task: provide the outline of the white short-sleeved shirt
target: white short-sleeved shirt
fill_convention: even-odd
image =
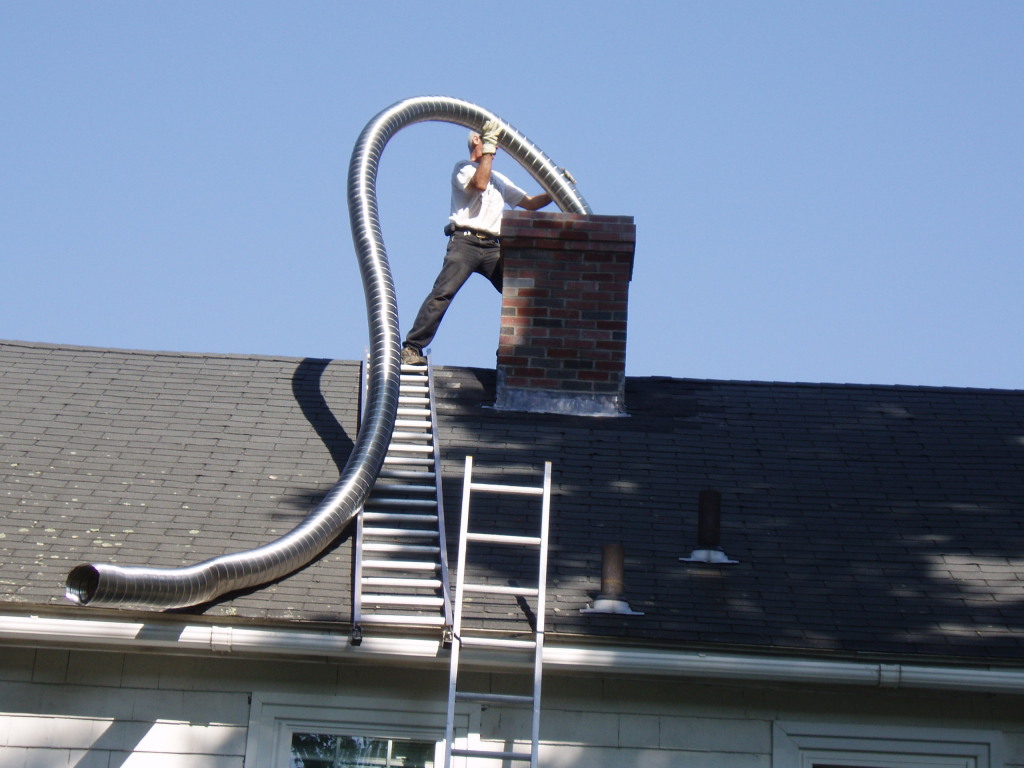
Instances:
[[[478,166],[475,162],[463,160],[456,163],[452,175],[451,211],[450,222],[457,228],[471,229],[499,235],[502,215],[506,204],[514,208],[527,194],[503,175],[492,170],[490,182],[483,192],[470,188],[469,184]]]

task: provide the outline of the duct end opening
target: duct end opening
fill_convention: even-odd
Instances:
[[[65,597],[72,602],[83,606],[88,604],[94,597],[98,589],[100,576],[97,568],[93,565],[83,564],[72,569],[67,576]]]

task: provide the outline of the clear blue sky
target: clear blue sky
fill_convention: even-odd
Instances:
[[[639,232],[631,291],[627,375],[1024,388],[1024,258],[1024,3],[977,0],[758,2],[521,2],[516,4],[397,2],[0,2],[0,254],[5,269],[0,338],[122,348],[358,359],[367,345],[365,310],[348,224],[345,184],[349,156],[361,127],[381,109],[408,96],[444,94],[475,102],[506,118],[573,174],[595,213],[634,216]],[[397,286],[402,327],[407,328],[442,259],[450,167],[464,153],[463,129],[426,123],[402,130],[385,151],[378,183],[383,232]],[[493,366],[500,299],[482,278],[473,278],[456,300],[433,347],[436,364]],[[505,156],[498,166],[532,192],[537,186]]]

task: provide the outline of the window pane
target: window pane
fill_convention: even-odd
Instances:
[[[360,737],[336,736],[338,744],[337,755],[330,768],[387,768],[388,740]]]
[[[433,763],[435,744],[423,742],[399,741],[392,741],[392,752],[390,768],[433,768]]]
[[[301,733],[296,732],[292,735],[290,768],[432,768],[435,744],[431,742],[417,742],[364,737],[327,734]]]

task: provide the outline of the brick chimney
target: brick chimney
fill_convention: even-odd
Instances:
[[[628,290],[635,248],[635,227],[632,217],[515,211],[506,211],[502,223],[502,250],[504,270],[496,403],[497,409],[597,416],[625,416],[624,394]]]

